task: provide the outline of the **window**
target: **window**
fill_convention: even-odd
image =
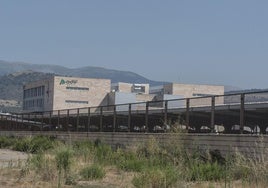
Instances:
[[[214,96],[211,94],[207,94],[197,93],[193,93],[193,96],[198,97],[203,97]]]
[[[41,87],[37,87],[24,90],[23,97],[24,99],[29,98],[40,96],[44,96],[44,94],[45,86],[39,86]]]
[[[133,84],[132,88],[132,92],[135,93],[145,93],[145,86],[144,86],[140,84]]]
[[[69,100],[65,100],[66,103],[70,103],[83,104],[88,104],[88,101],[81,101]]]
[[[66,89],[71,90],[87,90],[88,92],[89,88],[83,87],[66,87]]]

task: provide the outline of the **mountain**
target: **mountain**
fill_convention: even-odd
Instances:
[[[0,111],[10,111],[17,112],[21,110],[23,93],[22,94],[24,84],[30,82],[45,79],[52,75],[71,76],[75,77],[94,78],[102,78],[111,79],[112,83],[120,82],[135,83],[148,83],[152,86],[161,85],[168,82],[161,82],[150,80],[144,77],[132,72],[128,71],[122,71],[114,70],[98,67],[94,67],[90,66],[79,68],[67,68],[63,66],[53,65],[41,65],[33,64],[18,62],[9,62],[0,60]]]
[[[33,64],[18,62],[13,62],[1,61],[0,59],[0,76],[11,74],[15,72],[23,71],[27,71],[30,70],[36,72],[51,73],[64,76],[82,77],[89,78],[100,78],[111,79],[112,83],[120,82],[135,83],[148,83],[152,86],[161,85],[167,82],[162,82],[150,80],[142,76],[132,72],[128,71],[123,71],[108,69],[100,67],[86,66],[87,67],[75,68],[67,68],[63,66],[55,65],[45,65]]]

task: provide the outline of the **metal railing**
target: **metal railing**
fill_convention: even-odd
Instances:
[[[266,133],[268,121],[268,91],[261,91],[257,92],[252,92],[231,94],[178,99],[155,101],[150,101],[144,102],[92,107],[71,109],[67,109],[37,113],[0,114],[0,130],[33,130],[48,131],[52,130],[63,131],[78,131],[88,132],[92,131],[109,132],[123,131],[155,132],[164,132],[173,129],[185,130],[187,132],[224,132],[229,133],[233,132],[242,133]],[[224,131],[220,131],[215,128],[220,126],[224,127]]]

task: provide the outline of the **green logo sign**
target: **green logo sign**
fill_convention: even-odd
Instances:
[[[64,83],[66,82],[62,79],[61,78],[60,85],[66,84]]]
[[[75,80],[67,80],[61,79],[60,84],[61,85],[65,85],[63,84],[70,85],[75,84],[79,81]]]

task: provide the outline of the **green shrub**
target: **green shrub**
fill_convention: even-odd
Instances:
[[[33,153],[38,153],[38,152],[47,150],[53,148],[54,142],[54,140],[48,137],[42,136],[37,136],[33,137],[29,137],[21,138],[17,139],[13,147],[14,150],[26,152]]]
[[[95,159],[94,157],[95,162],[97,162],[101,164],[108,164],[112,163],[113,157],[113,152],[111,146],[106,145],[102,144],[100,144],[96,146],[94,150],[94,153],[95,157],[94,155]]]
[[[95,164],[96,165],[94,165],[84,168],[80,171],[80,175],[82,176],[83,180],[90,180],[103,179],[101,178],[105,177],[105,173],[104,169],[100,166]]]
[[[56,178],[57,170],[55,164],[55,160],[54,162],[53,158],[46,156],[44,152],[39,152],[39,153],[32,155],[31,156],[28,161],[28,165],[30,168],[30,169],[35,171],[36,175],[37,175],[44,181],[54,181]]]
[[[18,151],[27,152],[31,152],[31,138],[25,137],[27,138],[21,138],[17,139],[13,147],[14,150]]]
[[[13,138],[4,136],[0,136],[0,148],[7,148],[13,145],[15,141],[15,139]]]
[[[206,162],[204,163],[200,162],[202,163],[194,163],[191,167],[190,171],[191,175],[191,180],[194,181],[200,180],[201,181],[214,181],[224,179],[225,175],[225,171],[224,166],[222,166],[215,162],[215,163]]]
[[[139,174],[133,178],[132,182],[135,187],[141,188],[145,187],[144,188],[150,187],[154,188],[171,187],[175,185],[179,178],[177,171],[174,167],[170,166],[167,167],[162,169],[158,168],[153,168],[145,171]]]
[[[73,147],[75,152],[75,156],[79,157],[83,157],[84,161],[84,162],[88,162],[92,157],[93,159],[94,151],[94,146],[92,142],[87,141],[84,141],[80,142],[75,142]]]
[[[136,159],[129,159],[127,160],[121,161],[118,165],[120,169],[125,170],[123,171],[128,171],[141,172],[142,170],[146,168],[146,161],[144,161]]]
[[[68,175],[70,168],[73,154],[73,150],[72,150],[68,147],[63,147],[58,150],[55,157],[57,169],[58,169],[58,187],[60,187],[61,183],[62,169],[64,172],[64,177],[66,178]]]
[[[115,165],[119,168],[125,171],[130,171],[139,172],[143,170],[141,169],[144,169],[146,165],[146,158],[142,157],[138,157],[137,154],[131,151],[123,150],[119,148],[113,154],[113,160]]]

